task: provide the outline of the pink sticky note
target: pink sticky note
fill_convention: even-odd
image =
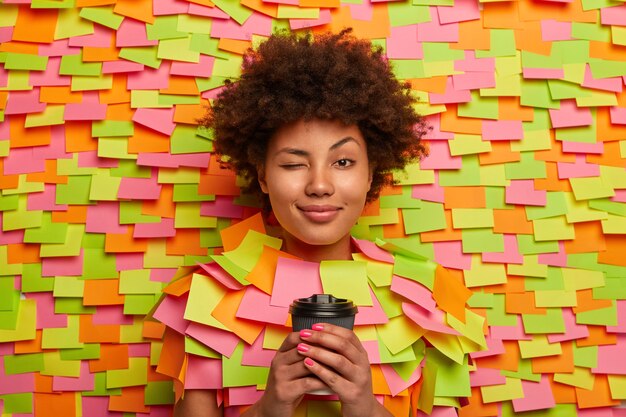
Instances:
[[[119,164],[118,160],[111,158],[101,158],[97,155],[97,151],[87,151],[78,153],[78,167],[83,168],[116,168]]]
[[[229,19],[230,17],[228,14],[216,7],[209,7],[205,6],[195,3],[189,2],[188,14],[195,15],[220,19]]]
[[[600,172],[599,165],[595,164],[587,163],[585,155],[576,155],[576,163],[561,162],[557,162],[558,179],[578,178],[585,177],[595,177],[600,176]]]
[[[93,32],[90,34],[80,36],[76,36],[69,38],[69,46],[80,47],[92,47],[107,48],[111,46],[111,41],[115,32],[113,30],[101,25],[93,25]]]
[[[458,42],[459,36],[458,23],[441,24],[439,16],[439,8],[431,7],[431,21],[426,23],[418,23],[418,42]]]
[[[440,242],[434,242],[433,247],[435,255],[435,261],[445,267],[466,270],[471,269],[471,255],[463,253],[461,241],[442,241]]]
[[[319,270],[319,263],[279,257],[277,263],[275,277],[270,302],[272,306],[288,307],[296,299],[309,297],[314,294],[322,294],[323,292]]]
[[[427,311],[413,304],[402,302],[402,309],[406,316],[423,328],[434,332],[455,335],[460,335],[457,331],[447,326],[444,322],[444,313],[439,310]]]
[[[380,248],[374,243],[370,241],[360,239],[356,239],[352,238],[352,243],[360,252],[369,258],[374,260],[383,262],[388,263],[393,263],[394,259],[392,255],[388,252]]]
[[[506,383],[506,379],[502,374],[500,369],[483,368],[479,368],[474,371],[470,373],[470,386],[475,387],[497,385],[501,385]]]
[[[238,405],[247,405],[256,403],[263,395],[264,391],[256,389],[256,386],[244,386],[242,387],[232,387],[228,388],[229,397],[229,404],[233,406]]]
[[[553,127],[557,128],[579,126],[587,126],[592,124],[593,120],[590,109],[589,108],[579,107],[576,104],[575,100],[561,100],[560,109],[549,109],[550,118]]]
[[[194,355],[188,355],[189,361],[185,378],[185,389],[218,389],[222,388],[222,361],[219,359],[212,359]]]
[[[2,227],[3,219],[3,215],[4,214],[0,213],[0,230],[2,230],[2,233],[0,233],[0,245],[14,244],[18,244],[23,243],[24,237],[24,229],[17,230],[11,231],[4,231]]]
[[[151,68],[147,68],[141,72],[129,74],[127,78],[127,90],[139,90],[143,89],[147,90],[154,89],[166,89],[169,85],[169,76],[170,66],[169,62],[164,61],[157,69]],[[141,108],[137,110],[144,109]]]
[[[13,30],[13,26],[8,26],[4,27],[0,27],[0,43],[3,43],[8,42],[12,40]]]
[[[502,340],[532,340],[532,335],[527,335],[524,330],[522,322],[521,316],[516,316],[517,326],[491,326],[490,331],[491,337]]]
[[[433,298],[430,290],[421,284],[415,281],[394,275],[392,279],[391,290],[396,293],[412,301],[419,306],[429,311],[435,311],[436,307],[436,304]]]
[[[29,84],[35,87],[40,86],[71,86],[71,77],[69,76],[59,75],[61,59],[60,57],[52,57],[48,59],[48,63],[45,71],[32,71],[29,76]],[[7,84],[2,82],[2,71],[0,71],[0,85],[5,86]]]
[[[518,120],[483,120],[482,123],[483,140],[490,140],[494,141],[501,140],[521,140],[524,136],[522,122]]]
[[[502,340],[494,338],[489,334],[486,338],[487,345],[487,349],[480,351],[470,352],[470,358],[477,358],[488,357],[497,355],[505,353],[505,349]]]
[[[390,31],[390,35],[387,39],[387,56],[391,59],[423,59],[423,51],[421,43],[418,43],[417,38],[418,25],[414,25],[401,26],[395,27],[391,27]]]
[[[150,343],[134,343],[129,345],[129,357],[150,357],[150,353],[151,347]]]
[[[102,74],[119,73],[125,73],[130,72],[143,71],[145,66],[142,64],[134,62],[122,60],[116,61],[107,61],[103,63],[102,70]]]
[[[453,74],[452,79],[455,90],[468,90],[486,88],[493,88],[496,86],[495,75],[493,72],[467,72],[460,74]]]
[[[103,201],[96,205],[88,206],[87,210],[86,231],[90,233],[106,233],[125,234],[128,226],[119,224],[119,203],[116,202]]]
[[[348,4],[349,9],[351,17],[355,20],[364,21],[371,21],[373,17],[373,6],[371,2],[363,2],[360,4]]]
[[[370,364],[380,364],[381,362],[379,346],[378,341],[374,340],[375,341],[362,341],[361,343],[363,347],[367,352],[368,358]]]
[[[178,61],[174,61],[171,66],[170,75],[178,75],[198,77],[209,77],[212,75],[215,58],[211,56],[200,54],[199,63]]]
[[[167,237],[171,237],[175,236],[176,232],[174,225],[174,218],[162,218],[159,223],[137,223],[134,228],[133,235],[134,238],[144,238]]]
[[[546,191],[544,190],[535,190],[533,180],[512,180],[506,190],[505,194],[506,196],[505,200],[507,204],[515,204],[539,206],[545,206],[547,202]]]
[[[555,402],[547,375],[542,375],[540,382],[537,382],[522,380],[522,388],[525,395],[521,398],[517,398],[512,400],[514,410],[517,413],[534,410],[549,409],[555,406]]]
[[[171,15],[184,14],[188,11],[189,3],[185,1],[173,0],[160,0],[153,4],[153,12],[154,16]]]
[[[225,356],[230,357],[234,351],[239,341],[238,336],[233,333],[195,322],[190,322],[185,333],[219,353]]]
[[[66,152],[65,129],[65,125],[55,125],[50,127],[51,135],[51,140],[50,144],[42,146],[33,147],[33,157],[39,159],[72,159],[74,154]]]
[[[7,375],[5,371],[4,360],[4,355],[0,355],[0,395],[34,392],[35,388],[35,382],[34,373],[31,372],[11,375]],[[7,355],[12,353],[7,353]]]
[[[443,140],[449,140],[454,139],[454,133],[447,131],[441,131],[441,114],[435,114],[433,115],[429,115],[424,118],[429,129],[423,137],[424,140],[432,141]]]
[[[71,47],[69,44],[69,39],[60,39],[62,40],[57,40],[49,44],[42,44],[38,46],[39,56],[47,56],[51,57],[55,56],[76,55],[80,54],[80,48],[76,47]]]
[[[455,70],[459,71],[478,72],[495,72],[495,58],[490,57],[488,58],[475,58],[475,51],[471,50],[466,50],[464,55],[464,59],[455,61],[454,66]]]
[[[174,330],[182,334],[184,334],[189,322],[183,318],[186,307],[188,297],[186,294],[180,297],[176,297],[169,295],[164,298],[157,308],[153,315],[153,317]]]
[[[81,103],[69,103],[65,105],[64,120],[104,120],[106,117],[107,104],[101,104],[99,100],[99,96],[97,92],[83,92],[83,99]]]
[[[482,262],[517,264],[523,264],[523,257],[519,250],[516,235],[510,234],[504,234],[504,252],[482,252]]]
[[[319,18],[315,19],[289,19],[290,28],[293,30],[299,30],[319,26],[325,25],[330,23],[332,19],[331,15],[331,11],[328,9],[321,9],[319,13]]]
[[[551,19],[547,20],[541,20],[541,26],[542,40],[548,42],[553,41],[572,40],[571,34],[572,22],[564,22]]]
[[[25,294],[26,299],[36,299],[37,309],[37,329],[54,328],[67,328],[67,314],[56,314],[54,308],[54,298],[51,292],[42,292],[40,293],[29,293]]]
[[[128,325],[133,324],[133,317],[129,315],[124,314],[123,305],[107,305],[103,306],[96,306],[96,313],[92,315],[92,321],[94,325]]]
[[[538,263],[540,264],[553,266],[558,267],[568,267],[567,259],[567,255],[564,249],[564,244],[562,241],[558,243],[559,251],[555,253],[542,253],[538,255]]]
[[[141,166],[150,166],[170,168],[177,168],[183,166],[201,168],[207,168],[210,158],[210,153],[177,154],[175,155],[167,153],[140,153],[137,160],[137,164]]]
[[[614,77],[610,78],[594,79],[589,65],[587,63],[586,67],[585,76],[582,85],[584,87],[596,89],[618,93],[622,91],[623,85],[622,81],[622,77]]]
[[[152,268],[150,274],[150,280],[156,282],[169,283],[173,278],[177,272],[177,268]]]
[[[245,318],[250,320],[270,323],[284,326],[288,318],[288,307],[273,306],[270,302],[270,296],[262,291],[251,285],[247,287],[235,317]]]
[[[156,176],[148,178],[142,178],[122,177],[117,197],[121,199],[146,200],[155,200],[159,198],[162,186],[158,184]]]
[[[39,158],[35,158],[33,154],[33,148],[29,147],[24,148],[13,148],[7,157],[4,158],[4,175],[11,175],[32,173],[45,171],[45,160]]]
[[[425,184],[413,185],[411,194],[413,198],[428,201],[442,203],[445,201],[444,188],[435,183],[436,184]],[[438,177],[438,172],[435,170],[435,176]]]
[[[558,343],[560,342],[587,338],[589,335],[589,331],[586,325],[580,325],[576,323],[576,317],[571,308],[563,308],[562,311],[565,329],[565,333],[561,334],[548,334],[547,336],[549,343]]]
[[[431,413],[427,414],[418,409],[417,417],[455,417],[458,415],[456,407],[446,406],[434,406]]]
[[[233,290],[237,291],[242,289],[243,285],[236,280],[229,274],[218,264],[215,262],[206,263],[208,264],[197,263],[197,265],[227,288]]]
[[[39,89],[34,89],[30,91],[10,91],[8,101],[7,99],[5,110],[5,115],[17,114],[38,113],[42,112],[46,109],[46,104],[39,101]]]
[[[211,37],[218,38],[227,37],[225,38],[240,40],[251,40],[253,34],[264,36],[270,36],[272,29],[272,18],[260,13],[254,13],[241,25],[232,19],[227,20],[223,19],[213,21],[211,29]]]
[[[624,26],[624,22],[626,22],[626,5],[617,6],[601,8],[600,11],[601,23],[604,25],[611,25]]]
[[[132,119],[135,122],[169,136],[173,133],[176,125],[173,121],[174,112],[174,108],[167,108],[163,109],[155,108],[138,108],[135,112]]]
[[[446,92],[443,94],[433,93],[429,93],[429,100],[431,104],[464,103],[471,101],[471,95],[469,90],[456,90],[453,85],[451,77],[448,77],[446,84]]]
[[[200,214],[203,216],[209,216],[226,218],[237,219],[241,219],[243,216],[243,207],[239,205],[235,204],[234,200],[232,196],[216,196],[214,201],[206,202],[201,202]]]
[[[60,257],[42,258],[42,271],[41,273],[42,277],[56,277],[55,280],[63,280],[63,277],[77,276],[81,276],[83,272],[83,251],[81,248],[80,256],[68,257]]]
[[[413,373],[407,380],[403,380],[398,374],[392,366],[387,364],[381,364],[381,369],[382,371],[391,393],[393,397],[412,385],[420,379],[422,372],[423,361],[416,369]]]
[[[619,334],[617,337],[617,343],[614,345],[604,345],[598,347],[597,361],[597,367],[592,369],[592,373],[609,374],[626,375],[626,361],[623,360],[626,356],[626,334]]]
[[[116,32],[116,45],[118,48],[139,46],[149,46],[158,44],[158,40],[149,40],[147,37],[146,24],[137,20],[131,19],[124,19]],[[164,0],[153,5],[153,9],[158,9],[163,4],[168,2]]]
[[[364,325],[383,324],[388,322],[389,320],[375,294],[370,288],[370,294],[373,304],[372,306],[358,306],[359,311],[355,318],[355,325]]]
[[[563,152],[571,153],[596,154],[600,155],[600,154],[604,153],[604,146],[603,142],[589,143],[578,142],[562,141],[562,146]],[[626,122],[626,117],[625,118],[625,124]],[[626,116],[626,111],[624,115]]]
[[[106,396],[96,397],[98,396],[90,397],[86,396],[82,396],[81,400],[82,402],[82,410],[89,410],[90,417],[123,417],[124,414],[122,412],[110,411],[108,410],[109,402],[109,398]]]
[[[614,124],[626,124],[626,108],[614,106],[610,108],[610,115],[611,123]]]
[[[453,7],[447,7],[437,6],[437,8],[440,24],[446,24],[465,21],[476,20],[480,18],[479,4],[472,0],[455,0]]]
[[[564,73],[563,69],[553,68],[523,68],[523,79],[560,79],[564,78]]]
[[[6,87],[8,82],[8,71],[6,70],[2,67],[0,67],[0,87]],[[50,65],[49,63],[48,66]]]
[[[143,252],[137,252],[135,253],[119,253],[115,254],[116,269],[119,271],[133,270],[142,269],[144,266]]]
[[[429,152],[428,156],[420,162],[420,167],[423,169],[429,169],[433,170],[442,169],[460,169],[462,166],[462,157],[456,156],[452,156],[450,153],[449,142],[441,140],[442,141],[432,141],[428,143]]]
[[[276,350],[264,349],[263,346],[264,335],[266,330],[264,328],[252,345],[244,344],[244,347],[242,359],[242,365],[249,366],[254,366],[269,367],[276,354]]]
[[[53,376],[52,383],[52,389],[55,391],[92,391],[95,387],[95,382],[94,375],[89,370],[89,363],[86,361],[82,361],[81,364],[80,374],[79,378],[71,377]]]

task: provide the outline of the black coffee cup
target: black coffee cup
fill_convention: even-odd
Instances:
[[[349,329],[353,329],[355,317],[358,310],[351,300],[337,298],[329,294],[315,294],[307,298],[302,298],[294,300],[290,306],[289,311],[292,317],[292,325],[294,331],[299,331],[303,329],[310,329],[313,324],[320,323],[328,323],[340,326]]]

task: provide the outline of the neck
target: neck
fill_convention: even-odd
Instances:
[[[284,242],[283,246],[283,250],[306,261],[315,262],[320,262],[326,260],[352,260],[351,235],[347,235],[339,241],[329,245],[311,245],[297,239],[289,235],[283,237]]]

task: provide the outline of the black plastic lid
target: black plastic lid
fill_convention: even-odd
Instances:
[[[295,300],[290,306],[289,312],[293,315],[306,316],[333,317],[343,317],[355,315],[358,311],[358,309],[351,300],[337,298],[329,294],[315,294],[307,298],[302,298]]]

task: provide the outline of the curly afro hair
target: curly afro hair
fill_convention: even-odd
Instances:
[[[280,127],[298,120],[337,120],[347,125],[357,125],[366,140],[369,163],[373,170],[373,180],[366,200],[370,202],[378,197],[383,186],[393,184],[392,170],[401,169],[425,155],[426,151],[420,140],[427,130],[426,122],[413,109],[415,101],[408,83],[402,83],[396,79],[382,49],[374,46],[368,41],[357,39],[347,29],[337,34],[305,35],[283,32],[274,34],[255,50],[249,49],[244,56],[241,77],[237,82],[228,82],[201,123],[205,126],[213,129],[215,150],[225,164],[236,171],[246,182],[242,191],[259,195],[265,209],[270,209],[269,200],[262,192],[258,183],[257,168],[262,166],[265,160],[269,140]]]

